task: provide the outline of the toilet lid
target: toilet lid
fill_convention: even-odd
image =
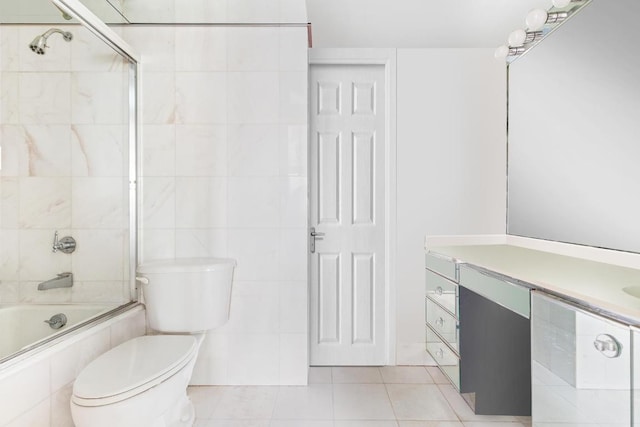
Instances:
[[[100,356],[84,368],[74,383],[73,392],[74,403],[84,406],[97,406],[116,402],[140,393],[160,383],[171,376],[189,362],[197,351],[197,341],[193,336],[185,335],[156,335],[139,337],[128,341],[114,348]]]

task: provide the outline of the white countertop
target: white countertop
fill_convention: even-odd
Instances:
[[[565,296],[581,304],[605,311],[619,319],[623,319],[636,326],[640,326],[640,299],[627,294],[621,289],[632,286],[640,286],[640,269],[620,266],[506,244],[484,244],[476,245],[434,246],[425,248],[430,251],[453,259],[458,262],[474,265],[529,284],[535,287]]]

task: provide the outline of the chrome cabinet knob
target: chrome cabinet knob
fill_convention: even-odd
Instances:
[[[440,318],[436,319],[435,324],[441,328],[444,326],[444,320],[441,316]]]
[[[594,347],[601,353],[606,357],[611,358],[616,358],[620,356],[622,349],[622,345],[612,336],[608,334],[601,334],[596,337],[594,343]]]
[[[440,286],[439,286],[435,289],[435,293],[440,296],[443,294],[443,288]]]

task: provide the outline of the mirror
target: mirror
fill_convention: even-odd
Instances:
[[[508,234],[640,253],[640,73],[640,58],[637,53],[636,41],[640,33],[637,21],[640,16],[640,3],[636,0],[593,0],[534,48],[509,65],[508,158]]]
[[[22,0],[18,1],[4,1],[0,2],[0,23],[27,24],[41,23],[46,24],[62,24],[77,23],[77,21],[64,18],[62,12],[55,8],[50,0]],[[119,24],[128,22],[124,15],[122,0],[83,0],[82,3],[102,21],[108,24]]]

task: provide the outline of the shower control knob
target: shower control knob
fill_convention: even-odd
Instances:
[[[66,236],[58,240],[58,231],[55,231],[53,244],[52,248],[52,252],[60,251],[67,254],[70,254],[75,251],[76,247],[76,242],[74,238],[70,236]]]

